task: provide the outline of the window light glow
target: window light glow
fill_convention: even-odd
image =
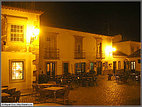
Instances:
[[[19,74],[17,72],[16,75],[16,80],[18,78]]]

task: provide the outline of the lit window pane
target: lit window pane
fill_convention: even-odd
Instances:
[[[135,68],[135,61],[134,63],[134,70]]]
[[[16,25],[11,25],[11,34],[13,34],[13,37],[11,35],[11,40],[12,41],[23,41],[24,40],[24,36],[22,35],[24,35],[23,30],[24,26]],[[14,39],[12,39],[12,38],[16,38]],[[20,37],[20,35],[21,35],[21,36]]]
[[[16,61],[18,62],[12,62],[12,80],[19,79],[25,79],[22,77],[24,77],[23,64],[22,60],[21,62]]]

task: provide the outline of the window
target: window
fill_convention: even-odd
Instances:
[[[75,39],[75,46],[74,50],[75,48],[74,53],[74,58],[77,59],[84,59],[85,57],[85,55],[83,51],[83,37],[81,36],[74,35]]]
[[[22,25],[11,25],[11,41],[22,41],[23,43],[24,39],[24,26]]]
[[[11,61],[11,79],[14,80],[23,80],[24,78],[24,61]]]
[[[96,53],[96,57],[98,58],[102,58],[102,39],[96,39],[96,50],[97,48]]]
[[[131,64],[131,70],[135,70],[135,61],[132,61]]]
[[[83,47],[82,48],[83,44],[83,37],[79,36],[75,36],[75,50],[78,54],[79,53],[81,52]]]
[[[45,55],[45,58],[50,59],[59,59],[59,49],[57,49],[57,37],[58,33],[54,32],[48,32],[47,36],[46,37],[46,41],[45,45],[46,49],[45,47],[45,53],[44,51]]]
[[[118,69],[121,69],[121,61],[118,61]]]
[[[90,64],[90,70],[94,70],[94,63],[92,61]]]
[[[138,59],[138,63],[141,63],[141,61],[142,60]]]
[[[75,69],[76,73],[80,73],[85,72],[85,68],[86,64],[83,62],[81,63],[76,63],[75,65]]]

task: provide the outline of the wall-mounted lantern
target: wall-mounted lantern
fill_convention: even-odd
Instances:
[[[32,34],[30,38],[30,43],[32,43],[36,38],[37,40],[37,36],[38,36],[40,31],[38,27],[34,27],[32,30]]]
[[[106,56],[108,57],[112,57],[112,52],[115,52],[116,50],[116,48],[114,48],[111,46],[106,46],[105,51]]]
[[[40,32],[40,30],[38,26],[34,26],[30,25],[32,26],[29,25],[27,28],[27,35],[26,40],[28,45],[30,42],[30,44],[36,39],[37,39],[38,36]]]

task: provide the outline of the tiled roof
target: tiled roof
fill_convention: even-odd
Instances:
[[[113,51],[113,55],[118,56],[127,56],[127,55],[119,51],[115,51],[114,53]]]
[[[141,57],[141,49],[140,49],[136,51],[135,52],[128,56],[128,58],[137,57]]]
[[[35,10],[21,8],[16,7],[12,7],[4,5],[3,5],[0,7],[7,9],[16,10],[20,11],[33,13],[42,14],[45,12],[38,10],[33,9]]]

